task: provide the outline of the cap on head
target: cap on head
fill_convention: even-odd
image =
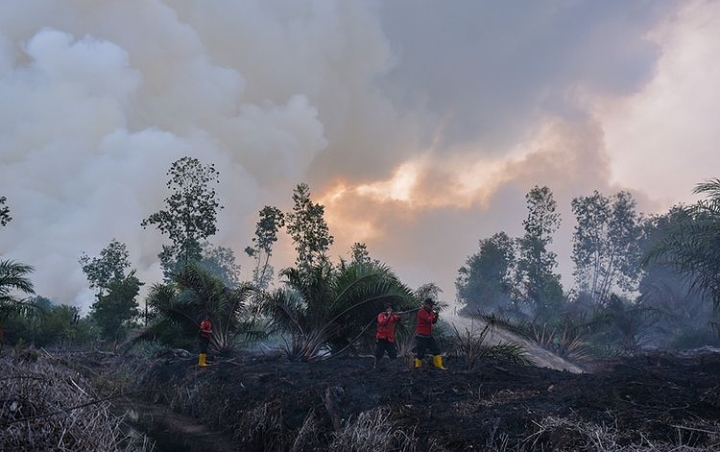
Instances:
[[[384,306],[385,309],[392,308],[393,306],[391,302],[386,302],[385,301]]]
[[[423,304],[431,306],[434,306],[435,304],[435,302],[430,298],[426,298],[423,302]]]

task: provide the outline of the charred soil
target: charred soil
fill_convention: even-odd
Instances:
[[[720,354],[707,353],[691,356],[656,353],[597,361],[584,373],[578,374],[544,368],[486,362],[464,371],[461,359],[445,358],[446,371],[434,369],[428,363],[413,371],[406,360],[384,361],[384,367],[375,370],[369,358],[337,358],[315,363],[291,362],[279,357],[247,356],[215,361],[211,367],[197,368],[195,360],[177,358],[155,361],[142,380],[142,387],[150,393],[145,399],[187,415],[236,443],[238,450],[256,451],[357,450],[347,446],[348,435],[366,438],[376,434],[378,443],[387,450],[443,451],[468,450],[670,450],[681,445],[687,450],[720,450]]]

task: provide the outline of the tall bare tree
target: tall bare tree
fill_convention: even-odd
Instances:
[[[134,326],[134,320],[139,316],[139,307],[137,299],[140,289],[143,284],[135,275],[135,270],[125,272],[130,268],[129,253],[124,243],[112,239],[109,245],[101,251],[99,257],[90,257],[84,252],[79,261],[92,289],[97,291],[96,300],[91,306],[90,315],[100,328],[103,339],[122,341],[126,336],[128,329]]]
[[[512,308],[511,296],[512,292],[512,274],[515,268],[516,262],[514,242],[506,233],[500,232],[487,239],[479,240],[479,251],[468,258],[465,265],[461,267],[455,284],[457,291],[458,298],[465,306],[464,311],[468,313],[475,313],[479,311],[509,315]]]
[[[5,226],[8,222],[12,220],[12,218],[9,214],[9,207],[5,205],[6,201],[6,197],[4,196],[0,196],[0,226]]]
[[[621,191],[609,198],[595,190],[591,196],[574,198],[571,205],[577,221],[573,235],[573,259],[575,266],[575,277],[579,288],[589,294],[596,303],[605,304],[614,288],[626,293],[636,289],[639,270],[641,228],[638,215],[635,209],[636,203],[629,192]]]
[[[101,250],[99,257],[90,257],[86,253],[82,253],[79,261],[90,285],[90,288],[96,290],[101,294],[109,290],[111,282],[124,279],[126,275],[126,271],[131,265],[129,259],[129,253],[125,244],[120,242],[113,238],[107,247]]]
[[[256,261],[256,265],[253,271],[253,282],[257,288],[264,290],[268,287],[273,275],[272,267],[269,263],[275,242],[278,240],[278,232],[285,224],[285,214],[278,208],[271,206],[265,206],[259,213],[260,218],[256,226],[255,236],[252,238],[253,246],[245,248],[245,252]]]
[[[145,228],[150,225],[155,225],[163,234],[167,234],[171,242],[171,245],[163,245],[163,249],[159,256],[167,279],[179,267],[201,260],[202,246],[201,241],[217,233],[217,213],[222,207],[219,203],[215,190],[210,184],[218,183],[219,175],[212,164],[204,166],[197,158],[183,157],[173,163],[167,174],[170,178],[166,185],[173,193],[165,200],[166,208],[150,215],[140,224]]]
[[[550,189],[546,187],[535,186],[526,196],[528,211],[528,218],[522,222],[526,233],[518,241],[518,262],[516,275],[520,298],[529,306],[535,321],[544,322],[556,314],[563,301],[563,293],[559,275],[554,271],[557,266],[556,254],[548,249],[553,240],[553,235],[560,226],[560,217],[557,211],[557,204]]]
[[[307,184],[302,183],[295,188],[293,195],[294,207],[287,215],[287,230],[293,241],[297,253],[296,266],[301,271],[309,271],[319,265],[330,265],[327,253],[334,240],[324,219],[324,206],[313,202],[310,197],[310,190]]]
[[[214,245],[206,241],[202,246],[202,258],[200,261],[200,265],[209,272],[217,277],[227,286],[237,286],[240,282],[240,265],[237,263],[233,249],[226,247]]]

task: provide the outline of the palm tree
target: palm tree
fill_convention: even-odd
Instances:
[[[189,264],[181,269],[169,283],[153,285],[146,301],[156,315],[153,322],[132,341],[136,344],[139,340],[156,339],[165,344],[180,346],[192,346],[198,335],[199,322],[205,314],[209,314],[213,322],[213,336],[210,342],[217,352],[226,353],[235,349],[241,339],[252,339],[262,336],[262,332],[257,330],[256,324],[246,311],[246,301],[255,290],[248,284],[240,284],[232,286],[226,286],[221,279],[209,272],[198,264]]]
[[[665,260],[679,271],[689,277],[692,289],[709,295],[716,309],[720,307],[720,179],[713,179],[696,185],[692,193],[709,195],[706,200],[702,200],[691,206],[684,208],[677,214],[678,224],[658,246],[645,258],[645,263],[653,261],[657,262]]]
[[[34,294],[34,290],[33,283],[29,280],[27,275],[33,272],[33,267],[10,260],[2,260],[0,263],[0,351],[3,343],[2,327],[10,313],[22,310],[24,303],[13,294],[18,291],[28,294]]]
[[[397,311],[411,307],[418,302],[408,287],[401,283],[388,267],[375,263],[347,263],[341,262],[339,266],[317,265],[303,271],[293,268],[283,270],[280,275],[285,277],[285,287],[270,293],[265,298],[264,309],[272,318],[275,325],[282,331],[291,335],[291,343],[287,344],[286,351],[289,358],[309,361],[318,360],[321,349],[326,346],[335,354],[350,347],[365,334],[374,323],[385,302],[392,302]]]
[[[0,303],[13,302],[19,301],[12,296],[12,291],[20,291],[29,294],[34,294],[34,288],[32,282],[28,279],[27,275],[33,272],[33,267],[10,260],[2,260],[0,263]]]

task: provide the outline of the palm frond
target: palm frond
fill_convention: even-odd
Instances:
[[[691,289],[698,293],[708,294],[716,308],[720,308],[720,284],[717,277],[720,272],[720,179],[714,178],[698,184],[692,191],[696,194],[704,194],[709,197],[690,206],[678,209],[674,212],[670,231],[648,254],[643,261],[644,266],[651,262],[669,265],[687,276],[691,283]]]
[[[692,192],[695,194],[707,194],[711,199],[715,200],[720,199],[720,179],[714,178],[703,182],[699,183],[694,187]]]
[[[483,358],[490,359],[496,361],[510,362],[511,363],[531,366],[534,364],[532,360],[528,355],[526,351],[520,344],[510,343],[499,343],[484,350]]]
[[[0,296],[8,297],[12,290],[16,290],[30,294],[34,294],[34,287],[32,282],[28,279],[28,275],[34,271],[32,266],[20,263],[10,260],[2,260],[0,263]]]
[[[291,333],[304,333],[307,323],[305,318],[306,314],[307,306],[302,297],[298,292],[290,289],[277,289],[266,295],[263,305],[263,312],[269,315],[273,318],[273,322],[279,326],[282,330]]]
[[[501,343],[493,345],[489,345],[485,341],[487,335],[493,326],[491,323],[486,323],[484,327],[479,330],[475,328],[466,328],[462,335],[453,323],[456,343],[456,354],[463,358],[466,369],[472,369],[477,362],[482,359],[487,359],[495,361],[511,362],[516,364],[531,365],[532,363],[522,345],[513,343]]]
[[[342,262],[336,267],[321,265],[301,271],[294,269],[286,269],[282,271],[286,288],[267,294],[264,304],[264,311],[272,316],[276,325],[292,335],[295,345],[308,342],[313,344],[320,339],[334,351],[345,351],[367,331],[368,325],[382,309],[383,303],[389,301],[402,308],[412,305],[414,299],[409,288],[403,285],[386,266],[375,264],[346,263]],[[313,345],[308,349],[316,349]]]

